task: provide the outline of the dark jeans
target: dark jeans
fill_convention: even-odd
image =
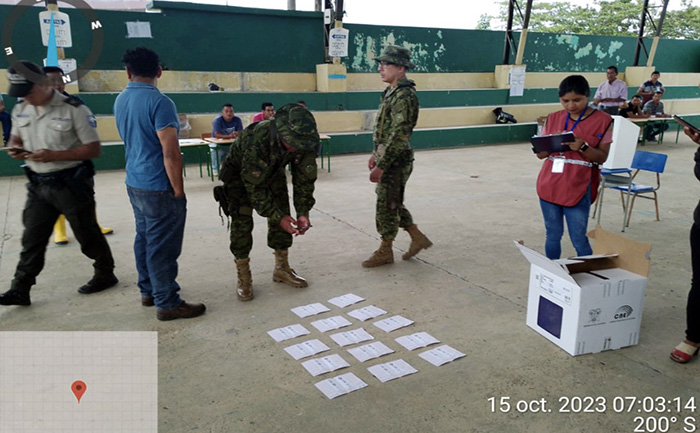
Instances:
[[[27,186],[28,194],[23,216],[24,231],[22,237],[22,249],[14,277],[13,286],[27,289],[36,283],[36,278],[44,267],[46,248],[58,216],[63,213],[69,222],[76,238],[80,244],[82,253],[94,260],[94,276],[112,275],[114,267],[114,260],[108,244],[98,225],[95,212],[94,189],[94,181],[92,176],[81,176],[79,174],[75,177],[66,178],[54,184],[29,182]]]
[[[3,139],[6,144],[9,140],[12,122],[11,121],[11,115],[6,111],[2,111],[4,112],[0,112],[0,122],[2,125]]]
[[[686,330],[686,338],[690,341],[696,343],[700,343],[700,223],[697,219],[693,224],[690,231],[691,260],[692,268],[692,273],[691,288],[688,297],[686,312],[687,329]],[[700,210],[700,203],[696,211],[697,215]]]
[[[177,261],[182,249],[186,216],[186,197],[174,197],[173,191],[159,191],[138,189],[127,186],[127,190],[134,213],[136,229],[136,235],[134,243],[134,251],[138,276],[138,285],[142,297],[153,297],[157,310],[166,310],[178,307],[183,302],[178,294],[180,287],[176,281],[178,273],[178,265]]]
[[[655,139],[657,135],[658,135],[662,132],[668,130],[670,125],[667,123],[663,123],[665,124],[650,125],[648,126],[647,133],[647,140],[651,140]]]

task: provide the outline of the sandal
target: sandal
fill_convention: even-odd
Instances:
[[[671,359],[676,362],[684,364],[690,362],[692,359],[692,357],[697,355],[699,348],[685,342],[679,343],[670,354]]]

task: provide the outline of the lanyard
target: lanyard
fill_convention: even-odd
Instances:
[[[587,106],[581,113],[578,118],[575,122],[571,130],[572,133],[574,129],[575,129],[579,122],[580,121],[587,110]],[[568,113],[567,116],[565,126],[565,131],[568,130],[569,117]]]

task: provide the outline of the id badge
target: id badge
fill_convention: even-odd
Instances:
[[[554,158],[552,161],[552,173],[563,173],[565,164],[565,160],[562,158]]]

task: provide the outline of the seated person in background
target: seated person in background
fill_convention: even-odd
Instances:
[[[275,111],[273,103],[268,102],[263,102],[261,107],[262,111],[253,116],[252,123],[258,122],[264,120],[268,120],[275,117]]]
[[[661,101],[663,92],[659,91],[654,94],[652,99],[643,105],[643,112],[653,117],[662,118],[671,116],[664,113],[664,107]],[[657,135],[669,128],[667,123],[656,125],[648,125],[647,130],[647,141],[655,141]]]
[[[65,83],[62,78],[64,74],[63,70],[59,67],[55,66],[45,66],[43,70],[48,79],[50,85],[56,90],[60,93],[67,97],[75,100],[85,105],[84,101],[77,96],[69,94],[65,90]]]
[[[642,103],[644,104],[652,99],[653,95],[657,92],[665,93],[665,89],[662,83],[658,80],[660,76],[660,71],[654,71],[651,75],[651,79],[643,83],[638,90],[638,94],[642,95]]]
[[[593,103],[601,110],[611,115],[617,115],[619,111],[619,104],[626,102],[627,92],[627,85],[617,78],[618,74],[618,70],[616,66],[608,66],[606,73],[607,80],[599,85],[593,99]]]
[[[9,141],[11,127],[12,123],[10,114],[5,111],[5,105],[1,94],[0,96],[0,122],[2,126],[3,139],[4,143],[8,143]]]
[[[642,99],[641,95],[634,95],[630,101],[622,104],[619,111],[619,115],[626,118],[648,118],[651,114],[645,114],[642,109]]]
[[[213,138],[232,139],[236,139],[243,129],[243,124],[241,118],[235,115],[233,106],[229,103],[222,105],[221,114],[214,119],[212,125],[212,131],[211,135]],[[222,161],[228,152],[228,148],[217,149],[216,144],[210,145],[212,163],[212,167],[214,170],[218,170],[218,161]],[[218,152],[218,158],[216,152]]]

